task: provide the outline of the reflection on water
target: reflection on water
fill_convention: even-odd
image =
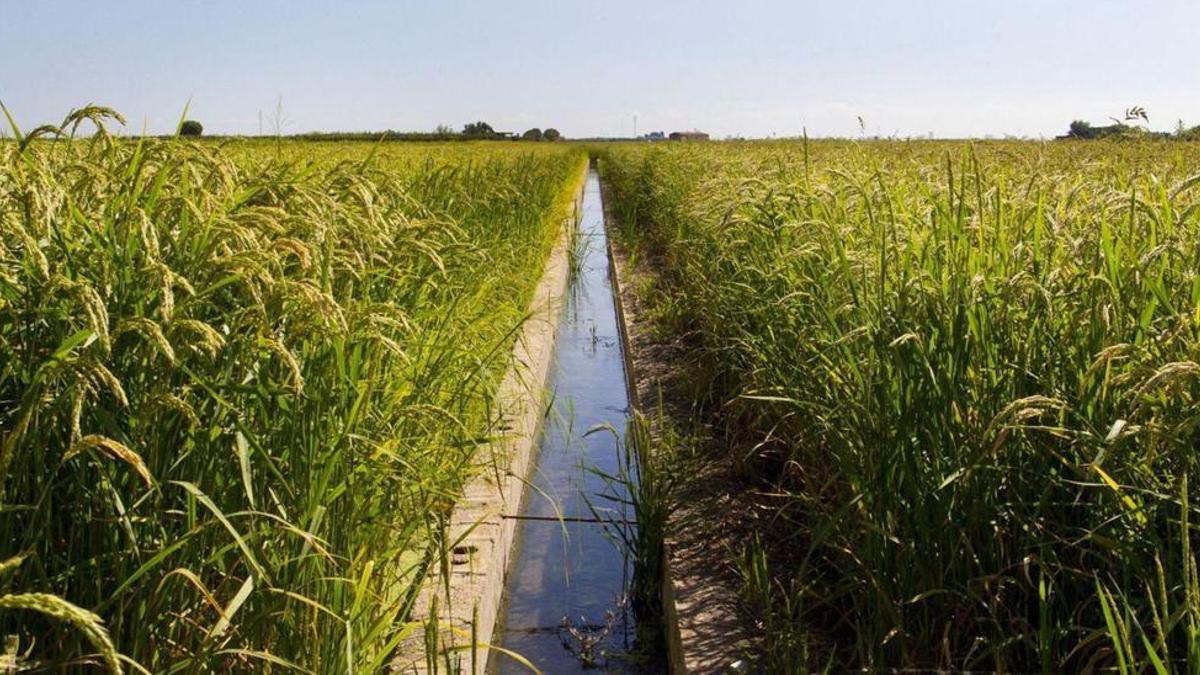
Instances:
[[[543,432],[537,466],[521,515],[550,518],[519,522],[517,548],[506,583],[506,601],[495,640],[506,650],[516,651],[546,673],[595,672],[640,672],[631,652],[634,646],[634,620],[625,597],[632,566],[604,524],[580,521],[594,520],[593,508],[607,518],[630,521],[633,516],[619,500],[621,489],[606,482],[598,473],[618,475],[620,447],[613,433],[593,429],[606,426],[623,431],[629,411],[624,365],[611,286],[598,178],[590,171],[585,187],[580,228],[586,243],[580,273],[574,276],[557,343],[551,383],[555,399]],[[492,671],[499,673],[525,673],[529,670],[511,658],[492,652]]]

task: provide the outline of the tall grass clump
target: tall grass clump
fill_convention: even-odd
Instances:
[[[0,561],[0,605],[0,632],[18,639],[20,657],[44,668],[96,665],[159,672],[268,671],[377,672],[408,631],[408,607],[435,550],[438,530],[473,463],[473,449],[495,429],[491,395],[582,170],[583,157],[568,148],[519,152],[485,145],[376,152],[370,144],[323,145],[126,140],[108,134],[115,113],[88,107],[65,120],[0,143]],[[98,128],[89,138],[73,138],[74,128],[89,118]]]
[[[601,167],[626,244],[661,263],[673,327],[702,358],[693,374],[711,395],[713,413],[743,471],[758,480],[774,525],[744,565],[754,589],[779,589],[770,617],[786,621],[788,640],[813,658],[790,669],[898,667],[1060,672],[1109,669],[1200,670],[1200,614],[1194,532],[1200,411],[1200,159],[1195,150],[1154,143],[789,142],[670,147],[617,146],[603,153]]]
[[[675,510],[679,484],[686,472],[679,447],[685,442],[667,422],[661,412],[653,419],[636,410],[628,419],[623,436],[614,428],[606,426],[591,431],[612,433],[619,459],[614,472],[608,473],[596,468],[590,470],[607,485],[595,502],[588,500],[588,506],[594,517],[605,525],[610,536],[628,559],[632,573],[625,591],[636,621],[637,649],[645,667],[665,667],[662,658],[666,648],[664,595],[666,543],[670,517]]]

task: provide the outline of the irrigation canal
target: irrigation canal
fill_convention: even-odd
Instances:
[[[633,569],[616,535],[615,527],[632,527],[632,509],[619,501],[627,494],[625,485],[603,477],[618,475],[625,460],[617,434],[623,435],[630,408],[624,357],[611,280],[600,185],[594,169],[585,180],[577,256],[561,318],[550,384],[554,399],[543,428],[537,461],[519,518],[516,548],[506,580],[505,595],[494,640],[501,648],[521,655],[545,673],[596,672],[639,673],[637,659],[632,656],[636,629],[631,608],[624,598]],[[512,658],[491,649],[490,673],[527,673],[529,669]]]

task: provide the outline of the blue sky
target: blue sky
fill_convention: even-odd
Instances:
[[[192,115],[213,132],[257,133],[261,109],[269,132],[276,103],[281,99],[286,131],[402,129],[424,130],[483,119],[504,130],[554,126],[571,136],[630,134],[636,113],[639,131],[700,128],[716,135],[795,135],[805,126],[812,135],[858,135],[860,115],[869,134],[964,136],[1004,135],[1053,136],[1076,117],[1099,123],[1135,104],[1147,108],[1153,129],[1173,129],[1177,119],[1200,125],[1200,70],[1195,59],[1200,1],[1010,0],[1005,2],[848,0],[821,2],[770,0],[659,2],[618,0],[485,2],[348,0],[324,3],[306,0],[130,0],[126,1],[4,0],[0,34],[0,97],[24,127],[59,120],[71,108],[90,102],[114,106],[128,117],[133,130],[170,131],[189,99]]]

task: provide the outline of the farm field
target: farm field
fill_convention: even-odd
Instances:
[[[763,641],[755,666],[766,672],[898,668],[1001,671],[1189,671],[1200,668],[1200,592],[1193,531],[1200,357],[1200,148],[1177,142],[810,141],[648,144],[313,142],[283,139],[127,140],[101,134],[76,140],[0,141],[0,609],[0,630],[19,637],[18,652],[49,670],[93,665],[139,672],[264,671],[379,672],[403,639],[426,629],[408,616],[427,571],[447,561],[439,541],[481,444],[502,430],[492,399],[550,249],[560,237],[589,153],[598,157],[614,237],[655,282],[626,289],[650,307],[654,329],[686,353],[691,406],[710,436],[668,473],[705,461],[731,467],[751,526],[727,562],[742,574],[741,596]],[[111,124],[108,110],[90,108],[77,116]]]
[[[133,672],[377,672],[411,627],[406,616],[426,567],[440,562],[433,543],[469,472],[474,449],[497,430],[491,399],[549,250],[558,238],[581,177],[586,153],[569,145],[306,143],[291,141],[122,140],[102,134],[74,141],[0,141],[0,536],[0,634],[19,636],[15,650],[51,670],[90,664]],[[84,113],[110,124],[102,109]]]
[[[1184,142],[793,142],[610,145],[598,152],[619,239],[638,264],[653,269],[657,282],[642,289],[659,329],[692,354],[690,376],[700,412],[714,428],[716,452],[729,454],[767,524],[735,556],[765,641],[765,672],[894,668],[1063,672],[1195,672],[1200,666],[1200,591],[1194,554],[1200,376],[1200,148]]]

